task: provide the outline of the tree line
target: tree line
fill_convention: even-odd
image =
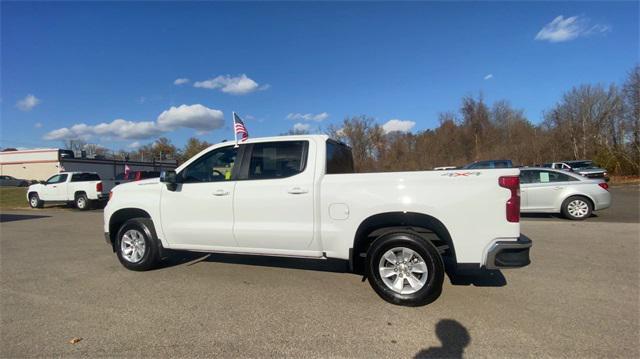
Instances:
[[[386,132],[368,116],[347,117],[341,125],[329,127],[328,134],[350,145],[353,150],[357,171],[365,172],[378,171],[423,170],[441,166],[460,166],[477,160],[496,159],[512,159],[515,164],[532,166],[548,162],[581,159],[591,160],[617,175],[640,175],[640,66],[635,66],[622,84],[600,85],[580,85],[566,92],[552,108],[545,112],[542,123],[535,125],[526,118],[522,110],[513,107],[509,102],[502,100],[489,105],[480,97],[465,96],[458,111],[441,113],[438,127],[415,133]]]
[[[440,113],[438,127],[414,133],[395,132],[387,133],[372,118],[365,115],[345,118],[341,124],[331,126],[324,131],[332,137],[346,143],[352,147],[357,172],[416,170],[426,170],[441,166],[460,166],[477,160],[496,159],[511,159],[515,164],[532,166],[548,162],[579,159],[592,160],[616,175],[640,175],[640,66],[635,66],[622,84],[599,85],[581,85],[568,90],[552,108],[544,112],[544,120],[538,125],[528,120],[521,109],[515,108],[505,99],[488,105],[481,97],[466,96],[462,99],[460,108],[455,111]],[[131,160],[174,159],[181,163],[212,144],[192,137],[183,148],[177,148],[167,137],[161,137],[154,142],[130,151],[119,151],[111,156]],[[305,134],[309,132],[292,130],[285,134]]]

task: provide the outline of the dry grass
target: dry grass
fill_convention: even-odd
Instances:
[[[609,183],[613,185],[619,185],[636,184],[640,184],[640,176],[612,176],[610,177],[610,181]]]
[[[30,208],[29,207],[26,197],[26,187],[0,187],[0,209],[26,208]]]

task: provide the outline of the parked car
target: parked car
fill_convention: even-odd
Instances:
[[[0,175],[0,186],[3,187],[25,187],[29,185],[29,181],[28,181],[24,179],[17,179],[11,176],[5,175]]]
[[[608,208],[611,204],[611,198],[608,185],[603,179],[590,179],[574,173],[559,170],[540,168],[523,168],[520,173],[521,193],[521,213],[562,213],[566,218],[574,220],[582,220],[590,217],[592,212]]]
[[[485,160],[483,161],[477,161],[466,165],[461,168],[465,169],[483,169],[506,168],[513,168],[512,160]]]
[[[106,200],[108,198],[109,188],[105,188],[98,174],[90,172],[61,172],[50,177],[47,181],[29,186],[27,193],[27,200],[32,208],[42,208],[46,202],[60,202],[73,203],[75,207],[81,210],[86,210],[91,208],[96,201]]]
[[[114,187],[104,211],[105,239],[123,266],[132,270],[148,270],[159,264],[164,249],[298,257],[321,260],[330,258],[342,260],[352,272],[364,274],[375,291],[384,299],[395,304],[413,306],[430,303],[440,295],[444,276],[444,261],[457,270],[486,268],[490,269],[528,266],[531,241],[520,234],[519,169],[430,172],[355,173],[350,147],[321,135],[306,135],[251,139],[236,147],[228,142],[214,145],[201,152],[173,171],[165,171],[160,178],[127,183]]]
[[[570,161],[566,161],[549,163],[544,164],[543,167],[556,169],[574,172],[588,178],[601,178],[608,182],[609,181],[609,177],[606,169],[595,166],[593,162],[588,160],[574,160]]]

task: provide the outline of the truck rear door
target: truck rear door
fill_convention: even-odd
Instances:
[[[238,181],[236,185],[234,199],[234,235],[240,246],[246,248],[276,250],[309,250],[314,238],[314,205],[315,143],[305,140],[280,141],[249,144]]]

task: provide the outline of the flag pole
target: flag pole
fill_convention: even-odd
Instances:
[[[235,127],[236,121],[235,123],[235,119],[236,117],[235,112],[232,112],[233,123],[233,127],[235,142],[235,148],[239,147],[238,143],[237,134]]]

